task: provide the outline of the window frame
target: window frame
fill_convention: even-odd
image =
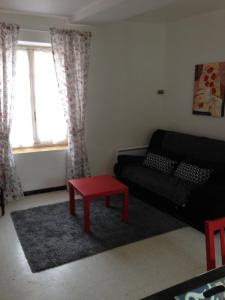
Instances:
[[[40,50],[42,51],[51,52],[51,44],[39,43],[35,43],[27,44],[23,42],[18,42],[17,46],[17,50],[23,50],[27,51],[28,55],[29,67],[30,91],[31,114],[32,118],[32,129],[34,141],[34,145],[30,146],[26,146],[12,147],[13,152],[14,154],[44,151],[62,150],[68,148],[68,142],[59,143],[53,144],[41,143],[38,134],[37,128],[36,107],[35,82],[35,78],[34,57],[34,51]]]

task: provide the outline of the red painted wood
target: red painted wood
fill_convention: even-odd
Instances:
[[[103,176],[97,176],[85,178],[78,179],[74,179],[69,181],[69,193],[70,209],[70,213],[74,215],[75,213],[75,206],[74,191],[80,193],[83,198],[84,204],[84,228],[86,232],[90,232],[90,201],[98,197],[105,197],[105,203],[106,207],[109,207],[109,199],[111,195],[120,194],[124,194],[123,207],[122,218],[123,222],[128,223],[128,187],[112,177],[107,175]]]
[[[105,175],[102,176],[97,176],[78,179],[71,180],[69,181],[75,188],[84,197],[89,196],[94,197],[105,196],[115,194],[123,193],[125,190],[129,188],[111,176]]]
[[[83,198],[84,202],[84,228],[85,232],[89,232],[90,230],[90,199],[88,197],[84,197],[86,198]]]
[[[222,264],[225,265],[225,241],[224,236],[225,222],[225,218],[222,218],[214,220],[205,222],[205,228],[206,248],[207,268],[208,271],[213,269],[216,268],[215,250],[215,246],[214,235],[217,231],[220,235],[221,257],[222,255]]]

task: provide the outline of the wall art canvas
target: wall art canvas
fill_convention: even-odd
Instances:
[[[194,96],[192,110],[193,114],[213,116],[214,117],[222,117],[224,114],[225,89],[225,62],[218,63],[200,64],[195,66],[195,73],[194,92]]]

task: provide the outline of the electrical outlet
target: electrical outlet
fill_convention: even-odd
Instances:
[[[158,91],[157,89],[157,94],[160,95],[161,95],[165,94],[165,90],[161,89],[159,89]]]

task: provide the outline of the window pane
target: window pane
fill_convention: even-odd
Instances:
[[[59,94],[58,89],[55,72],[53,58],[51,51],[41,50],[34,50],[34,65],[35,75],[34,79],[35,97],[36,114],[37,128],[37,133],[40,143],[44,144],[48,144],[65,143],[66,141],[67,128],[64,116],[63,108]]]
[[[34,144],[33,136],[32,117],[31,111],[30,92],[29,66],[28,56],[27,51],[23,50],[17,50],[17,58],[15,90],[15,101],[10,138],[12,147],[16,147],[31,146]]]

